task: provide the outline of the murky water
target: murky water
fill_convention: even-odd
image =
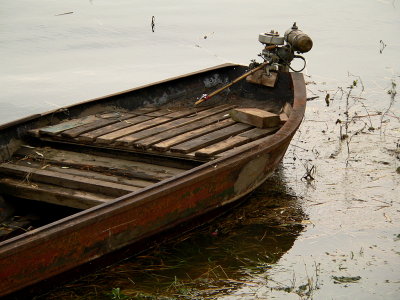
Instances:
[[[25,116],[225,62],[236,62],[246,64],[260,52],[261,46],[257,40],[259,32],[272,29],[284,32],[294,21],[314,39],[314,49],[305,55],[307,60],[308,97],[318,97],[309,101],[305,120],[291,146],[279,172],[248,200],[247,204],[205,228],[124,263],[110,268],[49,294],[45,298],[113,298],[136,297],[140,299],[172,298],[243,299],[397,299],[400,292],[400,202],[399,198],[400,107],[397,94],[400,70],[399,58],[400,2],[395,0],[313,1],[154,1],[24,1],[0,1],[0,83],[2,92],[0,98],[0,124]],[[155,16],[155,33],[151,29],[151,16]],[[314,180],[303,180],[308,171]],[[326,93],[330,94],[328,107],[325,101]]]

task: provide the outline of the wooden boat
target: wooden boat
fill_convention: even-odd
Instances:
[[[211,99],[198,106],[193,105],[196,98],[232,81],[248,69],[244,66],[227,64],[178,77],[26,118],[0,126],[0,198],[2,218],[0,253],[0,296],[6,295],[77,267],[124,247],[135,244],[183,223],[229,205],[254,190],[270,176],[282,159],[294,134],[302,121],[306,103],[306,91],[303,75],[299,73],[280,72],[274,88],[243,80]],[[281,117],[278,126],[262,128],[232,119],[230,113],[235,108],[251,108],[281,114],[284,110],[288,120]],[[26,213],[32,211],[49,223],[44,224]]]

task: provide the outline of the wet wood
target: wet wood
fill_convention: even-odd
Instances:
[[[273,133],[277,131],[279,127],[271,128],[264,129],[254,128],[239,134],[239,135],[231,137],[226,140],[217,143],[207,147],[200,149],[195,152],[195,156],[202,157],[210,157],[229,150],[260,138],[264,137]]]
[[[288,117],[286,113],[283,112],[279,115],[281,124],[283,124],[287,122],[289,118]]]
[[[130,161],[81,153],[48,148],[37,148],[33,149],[21,148],[16,153],[17,156],[22,157],[29,157],[29,158],[60,166],[73,167],[77,169],[87,170],[103,172],[110,174],[126,176],[155,182],[172,177],[183,172],[181,169],[155,165],[134,161]]]
[[[82,177],[87,178],[99,180],[112,183],[116,183],[126,185],[133,187],[143,188],[153,184],[155,182],[138,179],[132,179],[114,175],[108,175],[103,173],[91,171],[72,168],[63,166],[53,165],[47,162],[38,162],[30,160],[21,160],[19,161],[14,161],[13,164],[19,165],[26,166],[38,169],[43,169]]]
[[[227,138],[229,139],[224,140],[212,145],[199,150],[195,152],[195,156],[204,157],[209,157],[217,154],[221,152],[226,151],[233,148],[234,147],[239,146],[247,142],[249,138],[238,136],[234,136],[232,137]]]
[[[216,123],[228,118],[229,116],[226,115],[226,112],[222,112],[211,116],[198,119],[190,123],[176,128],[170,129],[160,133],[141,140],[134,143],[136,147],[144,149],[148,149],[151,145],[159,143],[163,141],[193,130],[199,129],[214,123]],[[161,151],[165,151],[165,148],[162,149],[160,148]]]
[[[47,202],[64,206],[72,207],[80,209],[85,209],[110,201],[112,198],[101,195],[55,186],[39,183],[32,184],[28,182],[10,178],[0,178],[0,187],[3,193],[6,194],[26,199]]]
[[[106,144],[110,144],[114,142],[116,140],[130,134],[149,128],[156,126],[160,124],[165,123],[171,120],[169,117],[163,116],[165,117],[159,117],[134,125],[115,131],[112,132],[105,135],[100,136],[96,139],[96,143]]]
[[[256,108],[239,108],[231,111],[230,114],[235,121],[255,126],[259,128],[266,128],[271,127],[278,126],[280,122],[279,116],[273,113],[263,110]]]
[[[206,147],[210,145],[218,142],[222,140],[238,134],[252,127],[253,126],[246,124],[238,123],[228,127],[206,134],[183,143],[177,145],[170,148],[170,150],[174,152],[187,153],[194,151],[198,149]]]
[[[280,127],[278,126],[275,127],[267,128],[266,129],[254,128],[248,131],[244,132],[238,135],[240,136],[248,138],[249,141],[253,141],[260,138],[267,136],[276,132]]]
[[[220,112],[229,110],[232,106],[230,108],[226,106],[219,106],[214,108],[204,110],[197,113],[190,117],[184,118],[181,117],[171,121],[151,128],[146,130],[143,130],[134,134],[126,136],[115,141],[119,144],[129,145],[141,139],[158,134],[163,132],[172,130],[183,126],[206,118]]]
[[[170,167],[175,169],[179,169],[183,171],[188,170],[199,165],[199,162],[194,161],[190,161],[185,158],[181,159],[177,157],[167,157],[159,155],[160,153],[156,152],[152,152],[149,148],[147,151],[137,151],[137,148],[132,149],[131,147],[123,150],[119,149],[114,149],[106,148],[108,149],[92,148],[87,148],[81,147],[81,152],[104,157],[116,158],[131,161],[139,161],[143,163],[154,165],[161,167]],[[77,146],[72,144],[70,150]]]
[[[129,135],[123,137],[115,141],[119,144],[123,144],[128,145],[137,140],[162,132],[187,123],[192,118],[184,118],[190,115],[192,115],[197,112],[192,109],[186,110],[179,111],[166,115],[166,116],[170,118],[167,122],[155,123],[154,126]]]
[[[84,133],[112,124],[128,119],[132,117],[132,114],[121,114],[117,117],[113,116],[114,117],[109,117],[101,118],[90,123],[70,129],[61,132],[61,136],[69,138],[74,138]]]
[[[168,151],[171,147],[184,142],[214,131],[230,126],[236,123],[236,122],[229,118],[216,123],[210,124],[194,130],[183,133],[161,142],[154,145],[151,148],[158,151]]]
[[[282,112],[284,112],[289,118],[293,109],[291,104],[289,103],[285,103],[285,105],[283,107]]]
[[[117,197],[139,190],[140,188],[118,183],[107,182],[102,180],[90,178],[72,174],[68,174],[59,171],[55,171],[44,169],[40,169],[8,163],[0,164],[0,173],[11,176],[21,178],[22,180],[26,180],[30,182],[38,182],[55,185],[67,188]]]
[[[56,135],[66,130],[72,129],[83,125],[91,123],[98,120],[103,116],[104,117],[113,118],[111,117],[117,118],[120,116],[120,112],[112,112],[110,113],[105,113],[97,115],[92,115],[77,119],[73,119],[69,121],[63,122],[56,125],[53,125],[45,127],[40,129],[39,132],[42,135],[49,135],[51,136]]]
[[[138,116],[124,120],[120,122],[114,123],[92,131],[82,134],[76,138],[79,141],[86,142],[90,142],[94,141],[97,137],[105,135],[116,131],[127,127],[147,121],[153,119],[153,117],[145,115],[140,115],[142,116]]]

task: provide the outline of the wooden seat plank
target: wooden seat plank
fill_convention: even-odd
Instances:
[[[210,157],[225,151],[227,151],[233,148],[266,136],[271,134],[279,129],[279,126],[274,128],[265,128],[267,129],[254,128],[239,134],[239,135],[231,137],[226,140],[217,143],[204,148],[200,149],[195,152],[195,156],[202,157]]]
[[[80,135],[77,138],[78,141],[86,142],[90,142],[94,141],[97,137],[108,134],[121,129],[137,124],[153,119],[153,117],[146,115],[139,115],[141,116],[137,116],[118,122],[93,130]]]
[[[210,115],[221,111],[221,109],[226,110],[230,109],[224,106],[222,107],[218,107],[204,110],[193,114],[193,110],[190,117],[185,117],[190,114],[183,114],[178,112],[174,115],[177,117],[168,122],[165,122],[159,125],[124,136],[120,138],[115,141],[118,145],[125,145],[123,146],[131,145],[132,143],[144,138],[169,130],[186,125],[205,118]]]
[[[160,124],[165,123],[171,120],[171,119],[165,116],[161,117],[159,117],[127,127],[101,136],[97,137],[95,141],[96,143],[105,144],[110,144],[114,142],[116,140],[122,137],[133,133],[142,130],[156,126]]]
[[[135,147],[146,149],[155,144],[161,143],[161,142],[182,134],[188,132],[207,126],[211,124],[220,122],[230,117],[226,116],[224,112],[223,114],[219,114],[205,118],[183,126],[171,129],[149,137],[140,140],[134,143]]]
[[[242,132],[244,133],[239,134],[239,136],[248,138],[249,140],[250,141],[251,141],[264,137],[273,133],[277,131],[280,127],[278,125],[277,127],[273,127],[262,129],[258,128],[254,128],[248,131]]]
[[[62,132],[63,131],[77,127],[83,125],[96,121],[99,118],[94,115],[89,116],[77,119],[74,119],[54,125],[44,127],[39,129],[39,133],[40,135],[53,136],[58,134]],[[115,116],[119,115],[115,112]]]
[[[248,137],[251,139],[244,144],[228,150],[218,153],[214,154],[214,158],[224,157],[224,156],[239,152],[244,150],[245,149],[253,147],[259,145],[260,142],[257,140],[273,134],[280,128],[278,127],[273,128],[262,129],[256,128],[243,133],[239,135],[241,136]]]
[[[13,176],[32,181],[55,185],[63,187],[112,196],[117,197],[139,190],[140,188],[118,183],[113,183],[91,178],[87,178],[82,176],[63,173],[44,169],[40,169],[8,163],[0,164],[0,174],[4,174]]]
[[[228,117],[227,119],[201,127],[191,131],[185,132],[181,134],[174,136],[171,138],[158,143],[151,146],[151,148],[157,151],[168,151],[171,147],[195,138],[208,133],[230,126],[237,123]]]
[[[52,171],[89,178],[94,179],[100,180],[112,183],[116,183],[136,187],[141,188],[149,186],[155,183],[153,182],[140,179],[134,179],[123,177],[124,176],[109,175],[99,172],[77,169],[70,167],[61,166],[57,165],[53,165],[48,162],[40,162],[29,160],[21,160],[17,161],[13,161],[14,164],[36,168],[41,168]]]
[[[106,112],[94,115],[87,116],[67,121],[54,125],[47,126],[39,129],[38,131],[40,135],[49,136],[54,136],[62,133],[68,131],[79,128],[79,127],[86,126],[90,127],[90,124],[95,123],[98,121],[103,121],[106,119],[114,119],[118,120],[118,118],[122,118],[126,115],[128,115],[128,113],[115,111],[116,112]],[[140,115],[148,113],[152,113],[158,110],[157,108],[150,108],[139,108],[129,113],[131,118],[135,115]],[[35,133],[34,131],[31,131],[31,135]]]
[[[223,152],[238,146],[242,145],[248,141],[249,139],[245,137],[239,136],[232,136],[227,139],[211,145],[207,147],[200,149],[195,152],[195,156],[200,157],[208,157],[213,156],[221,152]]]
[[[178,124],[176,127],[168,128],[168,123],[165,124],[165,128],[160,128],[156,134],[146,137],[134,142],[134,146],[139,148],[146,149],[152,145],[190,131],[198,129],[198,128],[206,126],[223,120],[229,118],[229,115],[225,112],[214,114],[210,113],[210,114],[207,118],[206,116],[198,118],[190,122],[182,123]]]
[[[225,139],[243,132],[251,128],[253,126],[246,124],[241,123],[237,123],[232,125],[218,130],[198,137],[183,143],[174,146],[169,149],[173,152],[188,153],[196,150],[202,148],[206,147],[210,145],[218,142]]]
[[[105,126],[119,122],[133,117],[133,115],[131,114],[123,114],[121,113],[118,117],[104,118],[100,118],[90,123],[86,124],[70,129],[61,132],[61,136],[69,138],[74,138],[84,133],[101,128]]]
[[[33,184],[16,179],[8,178],[0,178],[0,190],[5,194],[26,199],[46,202],[81,209],[86,209],[104,203],[115,198],[113,198],[102,195],[70,189],[46,184],[38,183]]]
[[[48,163],[61,166],[70,166],[79,169],[103,172],[111,174],[127,176],[131,178],[137,178],[155,182],[169,178],[183,172],[185,170],[170,167],[154,165],[147,163],[119,159],[106,157],[101,156],[49,148],[42,148],[38,147],[33,149],[25,148],[20,148],[15,154],[16,156],[28,157],[38,161],[42,161]]]

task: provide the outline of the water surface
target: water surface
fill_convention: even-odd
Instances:
[[[289,150],[279,172],[249,199],[249,204],[205,228],[161,248],[68,285],[46,296],[50,298],[111,298],[116,295],[146,299],[166,298],[253,299],[397,299],[400,292],[399,167],[400,137],[398,89],[400,69],[400,43],[397,37],[400,29],[400,2],[393,0],[315,1],[289,0],[275,1],[75,1],[4,1],[0,1],[0,83],[2,92],[0,98],[0,124],[29,115],[227,62],[247,64],[261,51],[257,33],[274,29],[282,33],[295,22],[314,39],[314,49],[305,55],[308,63],[305,70],[309,101],[305,119]],[[348,116],[347,139],[340,139],[346,129],[343,124]],[[151,28],[151,17],[155,16],[155,33]],[[315,179],[307,181],[303,177],[309,172]],[[324,100],[328,93],[330,102],[328,107]]]

